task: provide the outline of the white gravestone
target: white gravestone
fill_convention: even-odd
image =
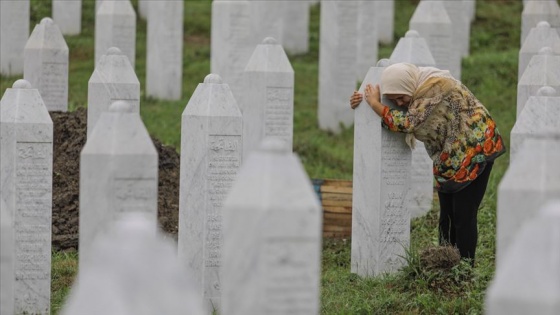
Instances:
[[[147,20],[148,16],[150,2],[153,0],[138,0],[138,15],[143,19]]]
[[[464,4],[465,8],[465,9],[467,12],[467,16],[469,16],[470,20],[470,22],[474,21],[476,17],[476,0],[462,0]]]
[[[53,19],[58,26],[62,34],[67,35],[76,35],[80,34],[81,30],[82,6],[82,0],[52,0],[52,13]]]
[[[103,54],[111,47],[118,47],[128,58],[134,68],[135,62],[136,30],[136,14],[129,0],[103,0],[96,14],[95,27],[95,63],[97,63]]]
[[[560,6],[556,0],[540,0],[536,1],[528,1],[526,5],[524,6],[521,17],[521,39],[520,46],[523,46],[524,42],[530,31],[533,28],[541,21],[547,21],[551,26],[553,28],[560,30]]]
[[[30,0],[21,0],[17,1],[0,1],[0,75],[13,76],[23,74],[24,64],[23,52],[29,35],[30,25]]]
[[[90,136],[102,112],[108,111],[110,104],[114,101],[124,101],[130,104],[134,112],[140,113],[140,83],[127,57],[116,47],[109,48],[106,54],[102,56],[97,64],[93,73],[88,82],[87,131],[88,138]]]
[[[24,80],[18,80],[4,94],[0,103],[0,142],[1,196],[13,221],[15,249],[15,276],[15,314],[50,314],[51,254],[52,186],[53,125],[49,114],[38,90],[31,87],[30,83]]]
[[[4,200],[0,198],[0,234],[1,232],[0,239],[0,277],[1,281],[0,286],[0,313],[9,315],[14,314],[14,292],[15,276],[14,261],[15,257],[14,244],[14,235],[12,217],[8,212],[8,208]]]
[[[560,94],[553,88],[547,86],[539,89],[536,96],[531,96],[517,119],[511,131],[510,140],[510,161],[514,161],[516,155],[525,139],[529,137],[533,134],[544,128],[555,128],[560,130]]]
[[[540,50],[545,47],[551,47],[554,55],[560,55],[560,34],[553,28],[551,28],[549,23],[545,21],[540,21],[534,29],[533,27],[527,36],[519,52],[518,76],[518,80],[521,78],[528,64],[533,56],[537,55]]]
[[[322,230],[322,209],[308,177],[299,159],[279,139],[264,139],[260,148],[252,153],[244,164],[233,187],[224,204],[224,242],[223,275],[223,314],[236,315],[283,314],[320,314],[320,274]]]
[[[414,12],[409,24],[409,28],[417,31],[421,37],[425,38],[428,43],[430,50],[438,68],[450,71],[455,78],[460,80],[461,70],[461,50],[453,45],[453,29],[452,22],[442,2],[438,1],[421,0]]]
[[[258,45],[265,37],[274,37],[281,45],[283,41],[283,27],[285,7],[288,3],[288,1],[276,0],[250,0],[250,13],[252,32],[252,41],[253,45]]]
[[[526,314],[555,315],[560,314],[560,200],[556,199],[540,209],[533,219],[527,221],[515,236],[509,250],[506,254],[502,265],[496,270],[496,274],[487,292],[485,305],[486,315],[522,315]],[[528,211],[538,210],[533,205]]]
[[[293,141],[294,90],[294,71],[281,45],[273,38],[268,37],[263,40],[262,44],[258,45],[252,55],[243,73],[244,91],[240,102],[240,108],[244,118],[243,133],[243,156],[246,157],[252,150],[256,149],[265,137],[274,137],[283,139],[291,150]]]
[[[374,66],[378,58],[378,32],[380,25],[378,26],[377,12],[378,2],[374,1],[359,1],[359,6],[357,28],[357,55],[356,70],[357,80],[360,81],[364,79],[370,67]]]
[[[305,1],[285,1],[282,26],[282,45],[288,54],[301,54],[309,52],[309,27],[310,11],[309,4]]]
[[[92,243],[96,235],[106,229],[109,223],[123,213],[135,211],[141,212],[152,218],[153,224],[157,225],[158,154],[138,112],[134,112],[131,105],[123,101],[115,101],[107,112],[103,112],[99,118],[81,153],[80,164],[80,181],[79,260],[80,268],[89,262],[92,256]]]
[[[348,104],[348,95],[352,94],[356,87],[357,32],[358,2],[354,1],[321,1],[320,27],[318,109],[319,128],[336,133],[341,133],[340,123],[347,127],[352,126],[354,115]]]
[[[452,44],[455,49],[459,49],[459,57],[465,57],[469,55],[470,38],[471,18],[469,10],[466,7],[464,0],[443,0],[444,6],[452,23]]]
[[[109,227],[107,232],[99,235],[92,246],[91,263],[85,267],[80,266],[78,280],[74,285],[61,314],[66,315],[94,315],[109,314],[152,315],[156,314],[175,315],[206,315],[210,313],[203,306],[201,295],[191,278],[191,273],[181,265],[177,258],[175,243],[164,236],[150,218],[146,218],[143,214],[133,212],[125,214]]]
[[[393,43],[394,22],[395,16],[395,0],[385,0],[381,1],[373,0],[376,4],[377,8],[377,12],[376,15],[378,23],[377,27],[377,31],[379,42],[384,44],[388,44]]]
[[[28,81],[33,87],[38,89],[46,106],[49,111],[61,111],[66,112],[68,108],[69,49],[58,27],[51,18],[42,18],[40,24],[36,25],[26,44],[24,51],[24,79]]]
[[[147,41],[146,82],[146,95],[160,99],[173,100],[179,100],[182,95],[183,63],[183,9],[184,5],[183,1],[165,0],[151,2],[148,21]]]
[[[412,152],[412,160],[410,190],[407,196],[407,206],[412,218],[423,216],[432,208],[433,194],[433,163],[425,148],[424,142],[415,140],[415,148]],[[409,30],[405,35],[405,37],[400,39],[392,53],[390,59],[391,63],[405,62],[414,64],[418,66],[429,66],[434,67],[435,63],[425,39],[421,38],[416,30]]]
[[[250,1],[213,0],[212,5],[211,44],[211,72],[219,74],[224,82],[229,85],[236,99],[239,100],[242,93],[241,77],[244,69],[255,47],[253,42],[252,35],[250,12]]]
[[[556,55],[553,55],[551,47],[544,47],[539,52],[539,54],[532,57],[526,69],[520,79],[519,78],[517,93],[517,118],[520,114],[529,97],[535,95],[540,88],[544,86],[549,86],[560,91],[560,56]]]
[[[223,209],[222,204],[233,184],[242,161],[243,133],[243,118],[231,91],[228,85],[223,83],[218,75],[212,74],[205,77],[204,83],[199,84],[184,111],[182,117],[180,195],[178,242],[179,259],[193,270],[196,282],[203,287],[205,301],[214,309],[220,309],[222,253],[222,223]]]
[[[352,219],[351,272],[366,278],[396,271],[406,263],[403,258],[409,245],[410,233],[410,214],[407,209],[406,196],[410,188],[411,151],[404,141],[405,134],[393,132],[383,129],[381,123],[381,119],[364,101],[355,109],[354,144],[354,157]],[[383,59],[377,66],[370,69],[359,90],[362,94],[366,84],[379,84],[382,72],[388,64]],[[382,98],[382,104],[392,105],[388,99]]]
[[[560,158],[560,132],[556,129],[551,129],[545,127],[525,140],[503,177],[498,187],[497,210],[497,222],[496,259],[497,269],[501,266],[511,245],[512,239],[523,223],[535,216],[535,212],[549,200],[560,197],[560,166],[558,162]]]

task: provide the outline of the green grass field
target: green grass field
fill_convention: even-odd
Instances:
[[[429,272],[419,267],[418,250],[437,243],[438,205],[427,216],[412,221],[411,248],[408,258],[410,265],[398,273],[365,280],[350,273],[350,240],[324,240],[321,303],[321,314],[482,314],[485,291],[494,273],[497,187],[509,164],[509,154],[496,161],[487,192],[479,213],[479,240],[476,268],[461,264],[446,273]],[[520,0],[477,0],[476,20],[472,23],[469,57],[463,59],[462,80],[487,107],[495,119],[508,147],[510,131],[515,121],[518,55],[522,4]],[[311,8],[309,53],[290,57],[295,74],[294,149],[301,159],[309,176],[313,178],[352,179],[353,128],[349,128],[336,135],[319,130],[317,119],[319,5]],[[183,99],[172,102],[146,98],[142,91],[141,116],[150,133],[165,143],[179,149],[181,114],[194,90],[210,71],[210,36],[211,0],[185,2],[184,24],[185,36],[183,67]],[[87,83],[94,69],[94,0],[83,0],[82,35],[66,38],[70,51],[69,110],[87,106]],[[52,292],[52,314],[58,313],[76,273],[77,257],[75,253],[53,253]],[[388,57],[397,41],[408,29],[408,24],[418,0],[396,0],[394,44],[380,47],[379,59]],[[143,88],[145,82],[146,22],[138,19],[137,29],[136,72]],[[31,0],[32,28],[45,16],[50,16],[51,4],[50,0]],[[0,77],[0,91],[10,87],[18,77]]]

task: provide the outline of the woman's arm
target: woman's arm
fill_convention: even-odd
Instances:
[[[379,85],[372,86],[374,85],[371,84],[367,84],[364,91],[365,93],[365,97],[366,101],[368,104],[378,116],[383,117],[386,106],[381,103],[381,98]]]

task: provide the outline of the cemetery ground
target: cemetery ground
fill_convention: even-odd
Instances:
[[[426,249],[437,244],[438,203],[435,197],[433,210],[424,217],[412,220],[411,247],[407,256],[408,266],[395,274],[368,279],[364,279],[350,273],[350,240],[323,239],[321,310],[325,314],[482,314],[485,291],[494,273],[497,187],[509,163],[509,154],[496,161],[479,214],[479,242],[475,269],[464,263],[442,270],[429,270],[421,261]],[[78,179],[77,175],[80,146],[85,140],[85,116],[80,120],[77,110],[87,106],[87,83],[94,69],[94,0],[83,0],[82,34],[65,38],[70,50],[69,109],[73,112],[52,114],[56,130],[53,184],[53,250],[52,273],[52,314],[58,314],[77,272],[77,253],[72,248],[73,237],[56,237],[60,235],[73,235],[77,244]],[[184,34],[183,95],[181,101],[160,101],[144,96],[146,49],[146,22],[138,19],[136,60],[135,69],[142,87],[141,116],[152,137],[166,146],[156,143],[160,155],[159,216],[162,227],[172,238],[177,228],[176,224],[178,208],[178,154],[180,143],[181,114],[195,88],[210,71],[210,34],[211,0],[185,2]],[[522,3],[516,0],[478,0],[476,19],[472,25],[469,57],[463,59],[462,80],[490,110],[509,148],[509,135],[515,121],[518,56]],[[301,159],[310,178],[352,179],[353,145],[353,128],[345,128],[339,136],[319,130],[317,120],[319,8],[317,4],[311,9],[310,30],[310,53],[290,57],[295,76],[294,149]],[[394,44],[380,46],[379,59],[388,57],[397,41],[408,29],[408,22],[419,0],[397,0],[395,4],[395,25]],[[31,0],[31,28],[45,16],[51,16],[51,0]],[[0,90],[5,91],[19,77],[0,77]],[[136,9],[137,2],[132,0]]]

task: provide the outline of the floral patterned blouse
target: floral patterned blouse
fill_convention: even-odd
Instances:
[[[424,82],[413,95],[407,112],[396,109],[384,108],[382,119],[382,126],[392,131],[408,133],[413,133],[416,139],[423,142],[433,162],[433,173],[436,180],[434,185],[438,191],[450,193],[459,191],[476,178],[484,169],[487,163],[506,152],[503,141],[494,121],[487,110],[475,96],[459,81],[452,78],[442,77],[433,77]]]

